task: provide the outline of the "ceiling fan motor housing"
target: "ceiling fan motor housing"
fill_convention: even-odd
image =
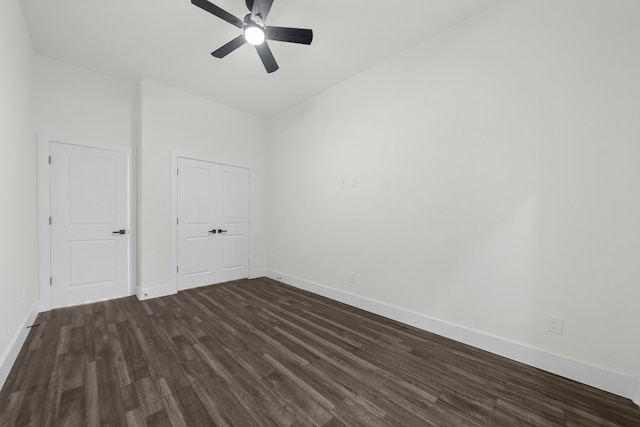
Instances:
[[[251,14],[247,14],[244,18],[245,25],[249,25],[254,24],[264,29],[265,25],[265,23],[261,16],[262,15],[257,14],[255,15],[255,19],[251,19]]]

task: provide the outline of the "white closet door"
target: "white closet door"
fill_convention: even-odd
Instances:
[[[202,286],[248,277],[248,237],[249,221],[248,217],[249,183],[249,171],[245,169],[197,160],[182,158],[178,158],[178,192],[177,196],[178,210],[178,290]]]
[[[216,279],[217,263],[215,240],[211,238],[217,223],[217,217],[218,181],[216,164],[180,158],[178,162],[179,173],[178,178],[178,285],[179,289],[186,289],[213,283]]]
[[[248,277],[249,271],[248,261],[249,257],[249,175],[248,170],[232,166],[220,165],[218,171],[221,200],[218,209],[219,224],[221,228],[218,232],[220,267],[218,281],[223,282]]]

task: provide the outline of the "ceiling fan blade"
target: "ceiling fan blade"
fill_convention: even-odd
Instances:
[[[246,42],[244,35],[240,35],[215,51],[210,54],[213,56],[219,58],[223,58],[229,54],[245,44]]]
[[[191,0],[191,3],[212,14],[222,19],[239,28],[244,28],[244,21],[238,18],[206,0]]]
[[[263,26],[265,22],[270,11],[271,7],[273,3],[273,0],[253,0],[253,6],[251,12],[251,19],[258,24]]]
[[[277,71],[279,67],[266,41],[259,45],[256,45],[256,49],[260,57],[267,72],[270,73]]]
[[[313,38],[313,31],[310,29],[304,29],[281,27],[266,26],[266,39],[271,40],[303,44],[311,45]]]

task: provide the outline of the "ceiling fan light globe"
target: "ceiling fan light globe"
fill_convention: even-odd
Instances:
[[[265,34],[263,30],[257,26],[247,26],[244,30],[244,36],[246,40],[249,44],[256,45],[260,45],[264,42],[265,38]]]

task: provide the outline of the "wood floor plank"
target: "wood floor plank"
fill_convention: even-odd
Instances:
[[[96,361],[92,361],[87,363],[84,370],[83,388],[84,396],[84,403],[83,407],[84,413],[84,424],[88,427],[96,427],[100,425],[98,394],[98,389],[96,365]]]
[[[302,390],[327,411],[331,411],[343,398],[337,391],[331,389],[316,379],[300,373],[305,372],[292,365],[290,369],[284,366],[268,354],[265,354],[264,357],[267,362],[273,366],[275,370],[289,379],[294,384]]]
[[[96,366],[98,389],[98,405],[100,409],[100,425],[126,425],[126,419],[119,380],[114,360],[109,357],[96,359]]]
[[[227,386],[222,379],[208,376],[193,383],[193,388],[198,396],[207,412],[216,425],[226,426],[243,425],[251,425],[257,423],[253,417],[245,408],[232,391]]]
[[[147,417],[163,409],[161,399],[156,389],[153,380],[148,377],[134,383],[135,390],[140,407],[144,416]]]
[[[491,416],[495,409],[495,402],[485,402],[471,398],[465,394],[453,390],[445,389],[440,395],[437,402],[441,407],[456,414],[461,418],[473,423],[478,423],[482,425],[492,425],[491,420]]]
[[[467,427],[490,426],[576,426],[640,427],[640,409],[630,401],[397,322],[262,277],[255,280],[241,280],[182,292],[168,297],[142,301],[132,297],[40,313],[24,344],[0,394],[0,426],[40,425],[45,426],[81,425],[94,426],[334,426],[446,426]]]
[[[42,418],[43,412],[42,407],[46,394],[46,386],[42,384],[25,391],[23,405],[20,410],[21,416],[16,420],[16,425],[30,425],[37,426],[42,425]],[[0,425],[2,425],[1,421]]]
[[[382,427],[388,425],[384,420],[379,418],[354,401],[347,397],[343,402],[331,411],[335,418],[342,422],[343,424],[351,426],[372,427]]]
[[[146,420],[142,412],[142,408],[136,408],[127,412],[126,413],[126,422],[129,427],[146,427],[147,425]]]
[[[281,398],[294,412],[302,422],[317,426],[321,426],[330,420],[333,415],[293,383],[285,376],[278,372],[274,372],[265,378],[265,382],[269,384],[276,390]]]
[[[553,427],[561,425],[561,424],[549,419],[543,414],[536,413],[525,406],[521,405],[499,398],[496,404],[495,413],[505,413],[523,422],[538,426],[553,426]]]
[[[203,426],[216,425],[206,411],[201,401],[199,400],[197,395],[190,386],[179,389],[176,391],[174,396],[178,407],[187,425],[192,426]]]
[[[60,401],[62,392],[63,380],[62,370],[61,366],[64,356],[56,356],[54,359],[54,363],[49,376],[50,379],[48,384],[43,407],[43,413],[42,418],[44,426],[54,426],[60,409]]]
[[[83,424],[84,420],[83,397],[83,391],[82,387],[72,389],[63,391],[60,402],[60,410],[55,425],[58,426],[79,426]]]
[[[2,411],[0,411],[0,426],[12,426],[17,425],[17,421],[18,417],[22,415],[20,408],[24,400],[25,394],[27,390],[19,390],[12,393],[6,395],[5,400],[7,401],[3,402]]]
[[[171,425],[174,427],[186,427],[187,424],[183,416],[181,411],[172,395],[168,395],[162,399],[162,403]]]
[[[233,394],[242,407],[256,422],[262,419],[265,425],[272,425],[269,416],[260,416],[260,401],[258,397],[260,393],[259,389],[260,383],[255,382],[247,372],[243,370],[241,365],[237,363],[234,359],[229,358],[225,353],[216,353],[210,348],[203,346],[196,347],[201,352],[208,365],[212,367],[216,374]]]
[[[382,393],[377,393],[367,389],[358,390],[357,398],[360,403],[362,398],[379,410],[384,412],[384,416],[382,418],[382,413],[377,414],[378,417],[383,419],[389,426],[417,426],[428,425],[430,424],[404,407],[384,397]]]

